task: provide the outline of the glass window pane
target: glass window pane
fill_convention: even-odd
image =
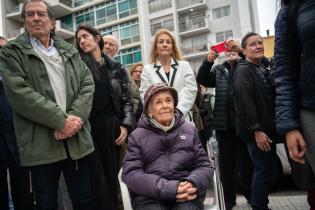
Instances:
[[[124,1],[126,2],[119,3],[119,12],[123,12],[129,10],[129,2],[128,1]]]
[[[224,41],[224,36],[223,32],[218,32],[220,33],[216,33],[216,42],[220,42]]]
[[[122,58],[123,65],[127,65],[128,64],[133,63],[133,58],[132,54],[126,54],[128,55],[123,55]]]
[[[107,16],[117,15],[116,14],[116,5],[112,5],[107,7],[106,6],[106,10]]]
[[[130,4],[130,8],[133,9],[133,8],[137,8],[137,0],[129,0]]]
[[[226,31],[225,34],[225,40],[231,38],[233,38],[233,32],[231,29],[230,31]]]
[[[134,61],[135,63],[143,61],[142,60],[141,51],[137,51],[139,52],[135,52],[134,55]]]
[[[79,15],[81,16],[77,16],[76,19],[76,25],[80,25],[83,21],[84,23],[84,15]]]
[[[96,10],[96,19],[101,19],[105,17],[105,8],[100,9]]]
[[[92,12],[87,13],[85,14],[85,18],[86,22],[90,22],[94,20],[94,13]]]

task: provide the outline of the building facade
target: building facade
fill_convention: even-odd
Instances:
[[[155,32],[162,28],[166,28],[173,33],[184,56],[190,63],[193,69],[197,71],[203,59],[207,56],[210,46],[230,38],[240,39],[246,32],[253,31],[258,23],[255,13],[258,11],[255,4],[256,0],[49,0],[54,12],[57,17],[56,26],[56,34],[62,37],[69,42],[74,42],[74,33],[78,25],[82,23],[86,23],[92,25],[100,31],[102,35],[112,34],[118,38],[119,42],[119,52],[116,59],[127,66],[140,62],[148,63],[151,45]],[[2,11],[2,23],[3,35],[9,39],[13,39],[24,31],[21,15],[22,4],[17,0],[8,0],[6,1],[1,1]]]

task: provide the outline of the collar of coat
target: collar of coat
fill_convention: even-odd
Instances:
[[[162,68],[161,62],[157,59],[153,66],[153,69],[154,67],[156,73],[162,81],[163,82],[167,84],[168,86],[173,87],[174,82],[176,73],[177,72],[178,64],[179,66],[178,61],[173,58],[171,58],[171,66],[169,78],[171,79],[168,79],[165,72]]]
[[[9,44],[8,46],[12,45],[17,47],[25,54],[29,55],[33,54],[33,55],[37,56],[37,54],[34,50],[31,44],[30,38],[28,33],[26,32],[25,32],[19,36],[14,40],[9,42]],[[76,53],[78,53],[78,52],[73,45],[61,39],[54,35],[51,35],[51,39],[52,38],[54,42],[54,45],[61,56],[62,54],[66,60],[67,59],[71,57]]]

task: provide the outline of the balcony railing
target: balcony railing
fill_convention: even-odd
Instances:
[[[189,47],[183,46],[182,49],[184,55],[188,55],[197,53],[206,52],[208,51],[207,44],[201,44],[203,45],[198,45]]]
[[[73,6],[73,0],[60,0],[60,4],[61,3],[67,6],[72,8]]]
[[[69,31],[74,32],[74,29],[73,25],[70,25],[60,21],[60,26],[61,28]]]
[[[206,23],[207,18],[205,17],[198,17],[200,18],[189,19],[191,20],[180,21],[180,32],[184,32],[193,30],[197,29],[204,28],[207,26],[207,21]]]
[[[9,8],[8,8],[6,12],[8,12],[5,14],[15,13],[16,12],[20,12],[20,5],[15,5],[13,6]]]
[[[196,4],[204,3],[204,0],[177,0],[177,3],[178,9],[189,7]]]
[[[78,7],[87,3],[89,3],[94,0],[74,0],[73,7]]]

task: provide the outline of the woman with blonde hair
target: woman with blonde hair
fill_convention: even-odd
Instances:
[[[177,47],[176,41],[173,35],[167,30],[163,29],[158,31],[155,35],[154,41],[151,49],[150,60],[150,64],[145,65],[141,76],[140,95],[143,103],[144,94],[148,87],[151,85],[163,82],[177,90],[179,96],[179,100],[176,108],[184,117],[188,122],[192,122],[192,115],[191,110],[196,98],[197,90],[197,86],[195,77],[193,71],[188,62],[184,61],[181,55],[180,51]]]

